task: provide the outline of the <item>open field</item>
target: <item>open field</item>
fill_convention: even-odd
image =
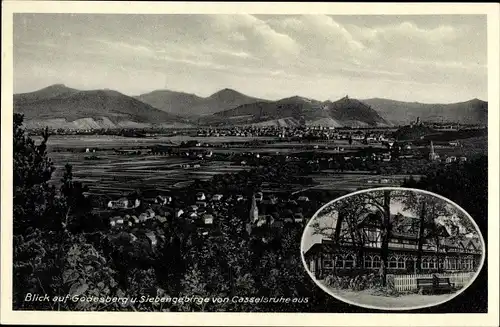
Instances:
[[[141,138],[131,138],[115,136],[72,135],[64,136],[55,135],[50,137],[48,145],[49,155],[56,164],[56,170],[51,181],[58,184],[64,173],[64,166],[67,162],[72,165],[75,179],[84,182],[92,193],[118,196],[136,189],[170,189],[188,186],[194,179],[207,180],[218,174],[234,173],[251,168],[246,166],[236,166],[227,161],[199,161],[190,159],[147,154],[147,147],[160,144],[177,144],[181,142],[198,139],[203,142],[214,142],[211,147],[202,147],[215,153],[229,153],[256,152],[264,154],[281,154],[292,155],[306,152],[327,153],[332,155],[352,152],[366,146],[356,141],[350,146],[346,140],[337,141],[333,144],[322,142],[275,142],[258,146],[244,146],[238,142],[248,142],[253,139],[242,137],[218,137],[200,138],[185,136]],[[324,169],[321,173],[308,175],[319,185],[304,188],[300,185],[280,185],[281,190],[285,189],[289,192],[300,193],[311,191],[322,192],[330,191],[349,192],[364,188],[388,186],[400,186],[405,178],[411,175],[377,175],[369,172],[337,173]],[[484,136],[462,140],[459,147],[435,145],[435,151],[443,157],[448,155],[467,156],[485,151],[487,142]],[[136,150],[141,148],[142,154],[116,153],[113,149]],[[180,165],[200,163],[201,167],[184,169]],[[421,151],[426,156],[427,146],[412,147]],[[346,149],[342,153],[332,149],[337,145]],[[85,148],[96,149],[96,152],[84,153]],[[257,140],[272,140],[273,138],[258,137]],[[371,144],[367,146],[381,147],[381,145]],[[272,191],[281,191],[275,187],[271,187]],[[225,142],[237,142],[231,144],[221,145]],[[87,160],[94,155],[96,160]],[[316,150],[313,145],[319,145]],[[414,176],[418,180],[421,176]]]
[[[104,149],[121,148],[126,149],[163,144],[167,145],[172,144],[180,144],[181,142],[196,141],[213,144],[231,142],[248,142],[250,139],[246,137],[229,136],[219,137],[200,137],[184,135],[174,136],[136,137],[127,137],[108,135],[54,135],[50,137],[48,147],[49,150],[56,148],[71,148],[75,149],[96,148]],[[275,137],[257,137],[258,140],[268,141],[277,140]],[[33,140],[40,141],[41,137],[37,136],[33,136]]]
[[[56,170],[51,181],[57,184],[64,174],[64,164],[68,163],[72,165],[75,179],[84,182],[89,188],[91,192],[96,194],[117,195],[137,189],[151,188],[166,189],[185,186],[177,183],[191,181],[195,179],[206,180],[217,174],[221,174],[240,171],[249,168],[247,167],[230,165],[230,162],[218,161],[201,163],[201,168],[180,168],[181,164],[192,164],[196,162],[189,159],[171,157],[147,155],[130,155],[118,154],[111,151],[100,151],[97,155],[99,159],[93,160],[84,160],[91,154],[81,152],[77,153],[59,152],[48,153],[56,165]]]
[[[410,175],[387,175],[365,174],[332,174],[327,176],[314,174],[307,177],[312,177],[315,182],[319,183],[319,185],[311,188],[319,190],[332,189],[344,191],[355,191],[361,188],[392,187],[390,186],[401,186],[405,179],[409,179]],[[421,175],[412,175],[415,180],[421,179]]]

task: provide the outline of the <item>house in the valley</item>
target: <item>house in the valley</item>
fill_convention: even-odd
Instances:
[[[154,218],[156,214],[155,213],[153,209],[149,208],[145,211],[145,213],[148,217],[148,219],[150,219]]]
[[[167,218],[163,216],[158,215],[157,214],[156,219],[160,224],[165,224],[167,222]]]
[[[302,223],[304,221],[304,217],[302,213],[300,212],[298,212],[293,214],[293,218],[295,223]]]
[[[194,204],[198,206],[198,210],[200,208],[206,208],[207,206],[207,202],[203,201],[196,201],[196,204]]]
[[[133,204],[133,208],[138,208],[141,204],[141,199],[140,201],[137,197],[135,200],[134,198]]]
[[[119,216],[113,216],[115,217],[111,217],[109,221],[111,227],[116,227],[123,226],[124,222],[124,221],[123,217]]]
[[[166,205],[171,203],[172,201],[172,197],[170,196],[166,196],[158,195],[155,199],[155,203],[157,204]]]
[[[107,207],[111,209],[127,209],[136,208],[140,206],[141,201],[138,199],[131,200],[126,197],[122,197],[117,200],[113,200],[108,202]]]
[[[450,156],[446,158],[445,161],[446,163],[450,163],[455,162],[457,161],[457,157],[455,156]]]
[[[143,223],[150,219],[149,215],[145,213],[141,213],[138,218],[140,223]]]
[[[117,200],[111,201],[108,202],[108,208],[113,209],[125,209],[129,207],[129,200],[126,198],[124,197]]]
[[[124,217],[124,222],[127,226],[132,227],[134,223],[134,221],[130,215],[128,214],[127,213]]]
[[[203,223],[206,225],[213,225],[214,221],[214,218],[212,214],[207,214],[203,215]]]
[[[152,248],[154,248],[157,244],[157,238],[154,232],[152,231],[150,231],[146,233],[146,237],[147,237],[150,243]]]
[[[218,201],[222,200],[223,196],[222,194],[215,194],[214,196],[213,194],[212,201]]]

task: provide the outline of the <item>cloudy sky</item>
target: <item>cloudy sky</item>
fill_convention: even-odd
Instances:
[[[487,50],[486,17],[472,15],[410,16],[242,15],[115,15],[93,14],[14,14],[14,92],[29,92],[58,82],[79,89],[110,88],[132,96],[158,89],[181,91],[207,96],[223,88],[232,88],[250,95],[270,99],[299,95],[324,100],[334,100],[345,95],[358,98],[381,97],[407,101],[432,102],[454,102],[476,98],[487,100]]]

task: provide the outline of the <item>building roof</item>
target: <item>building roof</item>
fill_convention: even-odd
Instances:
[[[323,252],[325,250],[330,251],[328,250],[333,250],[334,241],[330,240],[326,240],[324,239],[320,241],[322,242],[315,243],[304,253],[304,257],[307,257],[314,254]]]

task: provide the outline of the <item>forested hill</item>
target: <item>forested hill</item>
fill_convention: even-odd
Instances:
[[[362,102],[370,106],[375,110],[383,117],[387,120],[397,125],[406,125],[420,117],[422,121],[449,122],[456,122],[470,124],[487,124],[488,118],[488,102],[477,99],[461,102],[445,104],[433,104],[414,102],[405,102],[387,99],[375,98],[362,100]]]

